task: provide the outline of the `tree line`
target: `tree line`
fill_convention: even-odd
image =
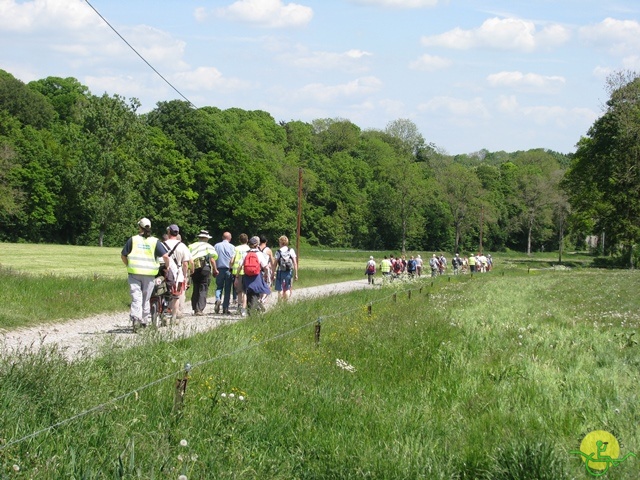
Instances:
[[[95,95],[74,78],[49,77],[26,84],[0,69],[0,240],[118,246],[133,232],[137,218],[149,217],[157,234],[167,225],[177,222],[188,239],[204,227],[217,234],[223,231],[262,233],[274,238],[282,234],[294,236],[297,222],[299,169],[303,169],[301,237],[311,245],[373,249],[466,251],[511,249],[529,252],[540,249],[558,249],[565,245],[581,247],[585,235],[600,229],[618,228],[605,219],[573,186],[586,185],[580,162],[604,148],[582,138],[576,154],[564,154],[545,149],[511,152],[479,152],[453,156],[425,140],[413,122],[404,118],[390,122],[384,130],[365,130],[342,118],[278,122],[267,112],[193,106],[182,100],[159,102],[151,112],[140,114],[138,100],[109,94]],[[613,240],[629,239],[638,233],[630,227]],[[589,191],[590,196],[614,202],[605,192]]]

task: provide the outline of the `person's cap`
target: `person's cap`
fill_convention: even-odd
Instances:
[[[417,255],[417,258],[421,258],[421,255]]]
[[[151,223],[149,219],[145,217],[144,217],[139,220],[138,225],[139,226],[144,229],[148,229],[151,227]]]
[[[458,254],[457,252],[455,255],[456,257],[460,255]]]
[[[375,258],[372,256],[369,257],[371,261],[372,260]]]
[[[205,238],[210,239],[212,238],[207,230],[200,230],[199,235],[198,233],[198,238]]]
[[[260,239],[258,236],[254,236],[249,239],[248,244],[251,246],[258,246],[260,243]]]
[[[179,234],[179,227],[175,224],[173,224],[168,227],[167,228],[167,232],[171,233],[170,234],[175,236],[175,235]]]
[[[431,255],[434,257],[436,257],[436,254]]]

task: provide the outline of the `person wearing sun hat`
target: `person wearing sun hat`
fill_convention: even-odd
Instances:
[[[194,315],[199,316],[204,315],[204,310],[206,306],[208,291],[212,274],[215,278],[218,274],[216,263],[218,255],[214,247],[207,242],[212,238],[207,230],[200,230],[197,241],[189,245],[194,269],[191,274],[193,288],[191,301]]]
[[[167,266],[170,261],[166,246],[151,234],[151,221],[146,217],[138,220],[138,234],[129,238],[121,252],[121,260],[127,268],[131,299],[130,312],[130,317],[134,331],[140,326],[145,327],[151,319],[150,305],[149,301],[153,290],[154,280],[158,272],[160,265],[156,258],[162,258]]]

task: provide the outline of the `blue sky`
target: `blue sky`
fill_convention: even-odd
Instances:
[[[514,151],[541,147],[569,153],[599,115],[608,96],[605,86],[607,75],[620,70],[640,71],[640,2],[633,0],[235,0],[89,0],[93,5],[139,53],[197,107],[208,106],[267,111],[278,121],[345,118],[364,128],[384,129],[389,122],[398,119],[412,119],[426,140],[451,154],[471,153],[481,149]],[[26,82],[48,76],[75,77],[97,95],[107,92],[142,101],[141,113],[154,109],[156,102],[180,97],[131,51],[83,0],[0,0],[0,67]]]

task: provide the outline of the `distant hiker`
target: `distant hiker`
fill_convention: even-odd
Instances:
[[[238,311],[242,317],[247,316],[247,307],[246,298],[243,285],[242,277],[244,273],[242,267],[242,263],[246,254],[249,250],[248,241],[248,235],[242,232],[239,236],[240,244],[235,247],[235,255],[231,265],[232,274],[234,278],[234,287],[237,297]]]
[[[420,277],[422,273],[423,265],[423,260],[421,257],[421,255],[417,255],[416,260],[416,273],[418,277]]]
[[[407,272],[409,276],[409,277],[413,278],[415,275],[417,267],[417,264],[413,254],[407,262]]]
[[[439,273],[440,268],[440,264],[436,254],[433,254],[431,259],[430,259],[429,263],[431,270],[431,275],[432,277],[436,277]]]
[[[169,267],[176,270],[175,283],[172,289],[172,298],[169,307],[173,321],[177,319],[184,313],[180,310],[181,304],[181,298],[183,302],[188,282],[189,265],[191,261],[191,253],[188,247],[178,239],[179,235],[179,228],[175,223],[166,228],[168,238],[163,242],[170,253],[168,255],[171,260],[170,267],[165,264],[165,268]]]
[[[374,284],[374,276],[376,272],[376,264],[373,256],[370,256],[365,268],[365,275],[367,275],[369,284]]]
[[[298,280],[298,268],[296,252],[289,246],[289,238],[283,235],[279,239],[279,248],[275,255],[277,269],[275,279],[276,283],[275,287],[279,294],[279,299],[287,300],[291,295],[292,280]]]
[[[208,243],[208,239],[212,238],[207,230],[201,230],[198,235],[198,240],[188,246],[192,256],[194,269],[191,276],[193,288],[191,302],[195,316],[203,316],[206,306],[208,291],[212,274],[215,278],[218,274],[216,263],[218,255],[213,246]]]
[[[215,262],[219,273],[216,277],[216,290],[215,297],[216,297],[214,310],[216,314],[220,312],[220,308],[222,305],[222,314],[229,314],[229,308],[233,284],[233,277],[231,271],[230,265],[235,255],[235,246],[230,243],[232,236],[230,232],[224,232],[222,236],[222,241],[214,245],[218,258]]]
[[[391,278],[392,267],[392,263],[391,260],[386,257],[388,256],[384,256],[384,257],[380,264],[380,270],[382,274],[383,278],[383,281],[392,279]]]
[[[127,268],[131,300],[130,311],[130,317],[134,331],[140,326],[147,326],[151,318],[150,305],[149,301],[153,290],[155,277],[158,272],[160,265],[156,258],[162,258],[167,266],[170,262],[167,249],[157,238],[151,235],[151,223],[149,219],[143,217],[138,223],[139,233],[128,239],[121,252],[121,260]]]
[[[260,241],[260,237],[254,236],[249,239],[248,243],[249,249],[243,259],[240,266],[243,272],[243,286],[246,296],[246,303],[249,311],[254,311],[255,309],[264,310],[264,305],[262,301],[264,295],[268,296],[271,292],[269,286],[264,279],[263,273],[267,268],[269,264],[269,257],[259,249]]]
[[[456,253],[455,256],[452,261],[453,271],[454,275],[456,275],[460,273],[463,263],[463,261],[461,257],[460,257],[458,253]]]

